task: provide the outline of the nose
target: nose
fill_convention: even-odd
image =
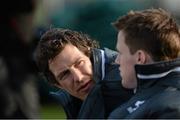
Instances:
[[[71,72],[73,76],[74,81],[77,82],[81,82],[83,77],[82,73],[79,69],[72,66],[70,69]]]

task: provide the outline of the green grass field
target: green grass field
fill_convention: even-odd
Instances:
[[[62,108],[58,105],[48,104],[46,105],[42,105],[40,109],[40,119],[66,119],[66,118],[63,108]]]

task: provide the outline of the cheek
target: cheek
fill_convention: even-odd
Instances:
[[[92,75],[92,67],[91,63],[86,64],[84,67],[83,65],[82,71],[83,71],[87,74]]]
[[[121,60],[121,64],[120,68],[122,73],[126,75],[131,75],[131,74],[134,70],[134,65],[133,61],[132,61],[128,59],[123,59]]]
[[[131,63],[130,63],[125,66],[123,67],[125,67],[124,70],[124,77],[127,81],[132,82],[133,79],[134,81],[135,73],[134,65]]]
[[[72,84],[74,83],[72,81],[68,79],[69,80],[60,81],[59,83],[62,89],[66,90],[67,91],[68,91],[73,88]]]

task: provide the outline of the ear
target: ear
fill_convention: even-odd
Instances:
[[[138,64],[145,64],[147,59],[146,57],[147,55],[146,56],[147,53],[146,52],[142,50],[138,50],[136,53],[137,55],[137,59],[136,60]]]

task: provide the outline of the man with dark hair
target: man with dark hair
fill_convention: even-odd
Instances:
[[[68,118],[106,118],[113,109],[124,102],[130,98],[132,94],[132,90],[127,90],[122,87],[120,83],[121,78],[120,78],[118,69],[118,65],[114,64],[114,61],[117,54],[116,52],[109,49],[102,50],[98,48],[97,42],[93,40],[88,36],[84,34],[74,31],[67,29],[61,29],[55,28],[49,30],[43,34],[39,43],[36,50],[35,56],[37,64],[41,71],[47,79],[49,83],[57,87],[61,90],[52,94],[59,100],[65,111]]]
[[[169,13],[162,9],[148,9],[141,11],[132,11],[127,14],[116,21],[114,25],[118,30],[118,35],[116,47],[119,53],[116,59],[116,63],[120,65],[119,69],[121,72],[120,74],[122,78],[122,85],[126,88],[134,89],[135,95],[127,102],[116,109],[110,114],[109,118],[143,119],[144,118],[180,118],[180,59],[178,58],[180,54],[180,36],[179,29],[177,25]]]

